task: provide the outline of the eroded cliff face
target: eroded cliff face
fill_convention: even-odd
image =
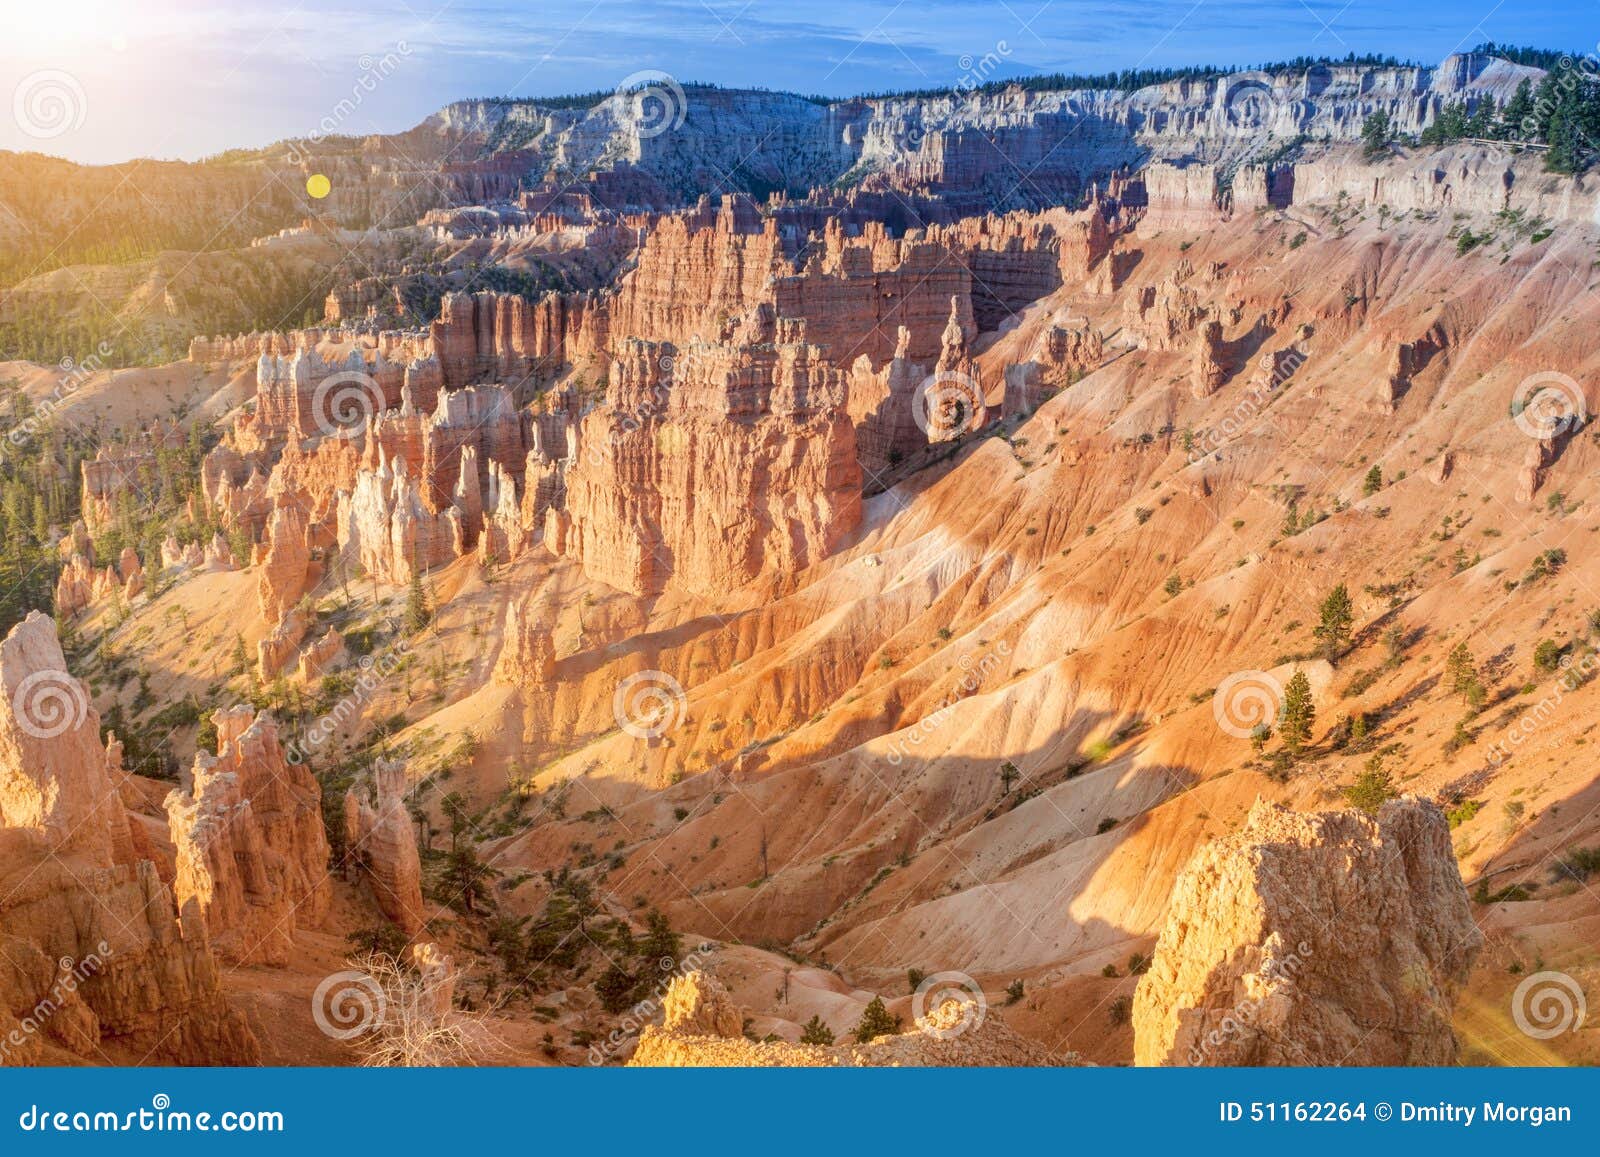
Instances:
[[[105,751],[99,736],[99,718],[83,685],[68,672],[52,619],[34,611],[0,643],[0,779],[0,825],[34,832],[52,853],[81,856],[98,867],[132,863],[133,855],[127,819],[115,784],[107,777]]]
[[[421,930],[424,920],[420,861],[411,815],[407,807],[405,765],[400,761],[378,760],[372,766],[371,783],[353,788],[345,795],[344,810],[347,853],[368,880],[378,909],[408,936]]]
[[[13,629],[0,646],[0,959],[0,1064],[145,1063],[248,1064],[259,1055],[252,1032],[222,996],[216,962],[202,928],[180,928],[172,898],[123,804],[120,758],[99,744],[99,718],[83,685],[67,673],[52,621],[36,613]]]
[[[1470,914],[1444,815],[1434,804],[1410,797],[1385,804],[1374,819],[1355,811],[1299,813],[1259,801],[1242,828],[1202,849],[1176,882],[1164,931],[1134,1000],[1135,1060],[1144,1065],[1451,1065],[1459,1052],[1451,1027],[1454,1002],[1484,941]]]
[[[186,928],[204,928],[222,955],[241,963],[287,964],[297,928],[316,926],[326,911],[330,896],[327,839],[323,824],[320,785],[304,766],[287,762],[272,719],[243,706],[215,713],[218,747],[215,756],[197,752],[188,788],[172,791],[166,802],[173,844],[177,850],[177,874],[174,889]]]
[[[859,521],[861,479],[841,375],[797,335],[779,334],[776,344],[693,344],[685,348],[637,342],[614,365],[606,405],[584,419],[578,457],[567,476],[567,510],[572,520],[565,547],[596,580],[636,595],[659,593],[670,582],[698,592],[726,592],[767,571],[804,567],[824,558]]]
[[[1523,77],[1540,78],[1540,71],[1482,55],[1458,53],[1434,68],[1327,65],[1276,74],[1253,72],[1172,81],[1134,91],[985,89],[936,95],[838,101],[824,107],[789,95],[656,85],[645,98],[655,104],[642,116],[637,94],[618,94],[586,110],[540,108],[536,101],[462,102],[448,106],[431,121],[440,131],[484,134],[526,152],[531,168],[560,163],[577,170],[633,166],[682,200],[692,200],[704,186],[708,167],[751,190],[758,185],[798,193],[850,179],[968,199],[984,208],[1039,207],[1072,199],[1110,172],[1151,159],[1186,159],[1233,164],[1261,152],[1267,138],[1356,141],[1366,116],[1382,111],[1403,134],[1420,132],[1450,100],[1508,99]],[[737,142],[763,141],[753,155]]]

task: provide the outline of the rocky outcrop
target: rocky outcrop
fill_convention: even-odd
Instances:
[[[252,426],[253,438],[267,444],[317,437],[346,437],[358,433],[367,420],[375,414],[399,405],[402,387],[406,384],[408,368],[386,358],[379,348],[369,361],[365,348],[354,348],[342,357],[324,358],[317,347],[318,333],[307,330],[296,337],[302,345],[289,357],[263,354],[257,363],[257,405]]]
[[[743,1019],[741,1011],[720,983],[704,972],[692,971],[669,984],[662,1003],[663,1014],[662,1031],[696,1036],[734,1038],[742,1035]]]
[[[1147,232],[1176,229],[1187,232],[1198,232],[1216,226],[1225,216],[1224,199],[1219,189],[1217,169],[1211,164],[1192,164],[1179,166],[1157,161],[1142,172],[1149,206],[1140,230]]]
[[[1040,377],[1045,384],[1057,387],[1068,385],[1075,377],[1098,367],[1104,358],[1104,338],[1098,330],[1086,324],[1075,325],[1050,325],[1041,335],[1032,359],[1040,368]]]
[[[1208,317],[1209,311],[1196,287],[1188,283],[1195,273],[1188,260],[1181,260],[1168,277],[1158,284],[1138,287],[1127,297],[1124,307],[1124,320],[1142,348],[1161,350],[1179,349]]]
[[[0,642],[0,1064],[124,1063],[249,1064],[258,1058],[256,1041],[242,1018],[227,1007],[204,929],[180,932],[172,899],[123,805],[120,745],[100,746],[99,720],[82,685],[67,673],[52,621],[35,611]]]
[[[244,529],[252,541],[263,533],[274,504],[267,491],[268,481],[264,463],[254,455],[244,455],[228,440],[210,450],[202,461],[200,476],[201,491],[207,506],[226,530]],[[237,437],[239,424],[248,426],[253,415],[245,414],[238,419],[233,437]]]
[[[185,927],[204,926],[220,954],[240,963],[287,964],[296,928],[317,925],[329,902],[328,845],[321,814],[321,790],[307,768],[287,763],[272,719],[241,706],[215,713],[218,754],[197,753],[187,789],[175,789],[166,799],[171,836],[178,855],[175,891]]]
[[[361,470],[352,494],[341,498],[338,517],[338,541],[349,557],[368,574],[399,585],[410,581],[413,574],[424,573],[455,558],[462,535],[456,524],[460,517],[453,507],[441,512],[432,511],[425,499],[422,482],[412,473],[403,457],[384,462],[375,470]]]
[[[301,678],[307,681],[317,678],[335,668],[345,656],[344,640],[335,628],[330,627],[324,635],[299,652],[298,671]]]
[[[489,485],[482,498],[482,529],[479,545],[480,556],[486,564],[514,561],[522,553],[527,537],[516,481],[497,461],[489,463]]]
[[[257,642],[258,671],[262,680],[270,680],[296,660],[308,629],[305,618],[296,610],[292,610]]]
[[[1543,481],[1545,472],[1556,459],[1556,440],[1551,437],[1537,437],[1530,440],[1517,474],[1516,500],[1525,504],[1532,501]]]
[[[168,425],[158,420],[132,445],[114,447],[101,446],[94,459],[80,462],[81,502],[84,523],[92,530],[104,528],[113,520],[118,504],[140,503],[154,483],[157,467],[157,451],[182,445],[183,432],[177,427]]]
[[[536,610],[514,600],[507,608],[503,646],[494,670],[494,681],[510,686],[534,691],[548,688],[554,681],[555,654],[553,642],[547,625],[541,621]]]
[[[1194,358],[1191,380],[1192,392],[1196,398],[1205,398],[1219,389],[1226,377],[1226,368],[1222,360],[1222,338],[1223,328],[1220,321],[1211,320],[1202,324],[1196,334]]]
[[[1450,1023],[1453,1003],[1483,942],[1469,911],[1444,816],[1433,804],[1408,796],[1385,804],[1375,819],[1354,811],[1298,813],[1259,800],[1242,829],[1201,849],[1175,884],[1165,929],[1134,999],[1135,1062],[1151,1065],[1450,1065],[1458,1054]]]
[[[219,532],[214,534],[211,543],[205,548],[204,565],[208,571],[230,571],[236,569],[231,547],[227,539]]]
[[[1353,206],[1383,207],[1389,215],[1402,216],[1412,213],[1454,212],[1492,214],[1509,211],[1550,220],[1593,221],[1597,202],[1594,190],[1583,183],[1549,180],[1540,154],[1510,152],[1505,146],[1476,142],[1462,142],[1438,151],[1429,150],[1368,162],[1355,149],[1294,164],[1293,190],[1295,203],[1342,201]]]
[[[103,868],[46,851],[29,832],[0,827],[0,1002],[0,1065],[122,1064],[243,1065],[259,1063],[259,1046],[244,1017],[229,1007],[223,995],[218,965],[203,934],[180,931],[171,896],[150,859]]]
[[[269,624],[279,624],[311,586],[307,519],[299,503],[288,503],[275,508],[270,522],[265,556],[257,583],[258,604],[263,619]]]
[[[129,825],[116,787],[106,776],[106,753],[99,736],[99,718],[83,685],[68,672],[52,619],[33,611],[0,642],[0,802],[0,827],[31,830],[51,853],[78,856],[99,867],[133,862]]]
[[[58,575],[54,596],[54,603],[56,614],[66,619],[87,607],[94,598],[95,572],[85,555],[74,553]]]
[[[605,346],[608,317],[593,294],[549,294],[533,302],[515,294],[485,293],[449,293],[442,300],[439,319],[431,325],[431,343],[436,356],[437,381],[433,389],[456,389],[479,382],[519,383],[526,379],[552,376],[568,362],[593,354]],[[431,408],[432,396],[417,395],[417,403]]]
[[[910,331],[901,326],[894,356],[880,371],[874,371],[869,357],[861,355],[852,367],[848,390],[848,408],[856,433],[858,460],[867,479],[868,489],[882,489],[876,482],[881,475],[928,445],[928,438],[913,413],[918,388],[928,376],[928,368],[910,359]]]
[[[174,535],[169,533],[163,541],[161,547],[161,563],[164,570],[186,570],[202,566],[204,559],[204,554],[198,543],[181,544]]]
[[[567,474],[567,510],[573,522],[565,544],[591,578],[636,595],[660,592],[670,583],[705,592],[731,591],[766,570],[790,574],[827,555],[859,522],[861,479],[842,378],[814,347],[784,332],[775,343],[743,346],[694,344],[682,351],[638,341],[613,365],[606,406],[585,417],[577,460]],[[639,400],[663,393],[662,358],[674,374],[664,413],[640,407]]]
[[[424,920],[420,860],[410,813],[407,807],[405,768],[403,762],[380,760],[373,765],[370,785],[359,785],[347,792],[343,803],[347,855],[369,885],[379,910],[409,936],[421,930]]]
[[[998,1015],[970,999],[949,999],[918,1020],[908,1032],[880,1037],[869,1043],[843,1043],[826,1046],[773,1041],[753,1042],[740,1035],[744,1015],[717,979],[697,970],[673,978],[663,998],[663,1024],[645,1026],[628,1064],[633,1067],[766,1067],[1025,1066],[1074,1064],[1076,1057],[1054,1057],[1042,1047],[1017,1035],[1000,1021]]]

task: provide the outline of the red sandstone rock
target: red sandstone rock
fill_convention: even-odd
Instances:
[[[378,908],[408,936],[422,930],[424,919],[420,861],[412,821],[405,799],[406,785],[403,762],[379,760],[372,767],[372,784],[354,787],[345,795],[344,808],[347,848],[369,883]]]
[[[185,927],[203,923],[219,953],[240,963],[287,964],[296,928],[317,925],[329,904],[328,845],[322,819],[320,786],[305,767],[287,763],[272,720],[243,706],[217,712],[218,754],[197,753],[188,790],[176,789],[166,798],[170,829],[177,852],[176,896]]]
[[[346,654],[343,639],[335,628],[330,627],[326,634],[308,646],[300,652],[298,668],[301,680],[309,681],[330,671],[340,664]]]
[[[494,670],[494,681],[511,686],[534,691],[548,688],[553,682],[555,662],[554,645],[548,628],[540,619],[537,612],[514,601],[507,608],[503,647]]]
[[[1222,338],[1222,323],[1215,320],[1203,322],[1196,334],[1194,361],[1191,379],[1192,392],[1196,398],[1203,398],[1215,392],[1226,378],[1226,368],[1221,360]]]
[[[83,685],[68,673],[52,619],[33,611],[0,642],[0,804],[0,827],[33,830],[50,851],[81,856],[85,861],[101,867],[133,860],[128,824],[116,787],[105,774],[106,753],[99,736],[99,718]]]
[[[276,507],[269,524],[267,551],[257,583],[258,602],[262,616],[267,623],[276,624],[297,604],[310,585],[310,556],[307,541],[307,519],[298,503],[290,503]]]
[[[1473,922],[1443,815],[1435,805],[1408,796],[1385,805],[1374,821],[1357,811],[1299,813],[1258,801],[1243,829],[1201,849],[1178,880],[1150,970],[1137,989],[1134,1007],[1136,1062],[1142,1064],[1213,1065],[1450,1065],[1458,1052],[1450,1027],[1453,1002],[1483,941]]]
[[[825,556],[859,521],[861,477],[841,378],[810,344],[788,343],[742,349],[724,345],[692,345],[674,365],[685,367],[672,383],[666,415],[634,418],[626,401],[653,390],[652,375],[659,373],[659,356],[642,342],[632,358],[615,362],[607,406],[585,418],[579,455],[567,478],[571,533],[568,543],[590,576],[633,594],[654,593],[673,581],[691,590],[724,591],[750,581],[765,568],[786,572]]]

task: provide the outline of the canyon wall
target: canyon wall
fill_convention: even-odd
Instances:
[[[765,571],[789,573],[823,558],[859,522],[861,479],[842,377],[794,328],[773,344],[734,345],[694,343],[683,350],[653,342],[633,341],[613,365],[607,403],[584,418],[578,456],[567,475],[568,553],[579,558],[588,576],[635,595],[659,593],[671,581],[701,592],[723,592],[743,584]],[[667,389],[663,361],[674,375]]]
[[[639,117],[635,94],[617,94],[586,109],[544,109],[535,101],[457,102],[426,122],[438,132],[475,134],[518,148],[530,169],[629,170],[641,172],[685,205],[715,178],[748,192],[777,188],[795,195],[845,179],[971,200],[967,211],[1069,203],[1111,171],[1152,159],[1237,164],[1265,151],[1265,141],[1300,138],[1357,142],[1366,116],[1385,112],[1398,133],[1419,133],[1451,101],[1508,100],[1522,78],[1540,79],[1541,70],[1478,54],[1457,54],[1435,67],[1327,64],[1275,73],[1247,72],[1173,80],[1132,91],[981,86],[938,93],[814,103],[788,94],[655,86],[672,131]]]

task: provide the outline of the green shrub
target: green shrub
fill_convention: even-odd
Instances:
[[[1352,807],[1369,815],[1376,815],[1384,802],[1398,795],[1391,774],[1384,768],[1384,758],[1381,752],[1372,755],[1352,786],[1346,789],[1344,793],[1346,800]]]
[[[1589,848],[1573,848],[1557,860],[1557,869],[1559,875],[1582,881],[1587,880],[1590,876],[1600,872],[1600,846]]]
[[[1538,670],[1549,673],[1555,670],[1559,667],[1561,659],[1565,652],[1566,648],[1552,639],[1547,638],[1539,641],[1533,652],[1533,661],[1535,666]]]
[[[835,1044],[835,1036],[831,1029],[821,1020],[820,1015],[814,1015],[803,1027],[799,1043],[812,1045],[829,1046]]]
[[[860,1019],[853,1030],[853,1035],[858,1043],[868,1043],[882,1036],[898,1033],[901,1025],[901,1018],[889,1014],[881,997],[875,997],[864,1009]]]

